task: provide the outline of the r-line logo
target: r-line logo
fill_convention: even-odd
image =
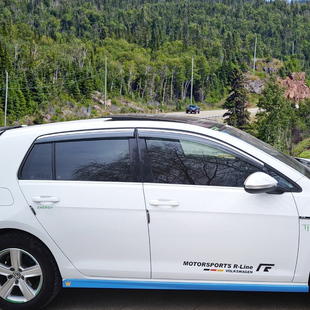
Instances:
[[[261,270],[264,272],[269,272],[269,270],[275,265],[273,264],[259,264],[259,265],[256,270],[256,272],[260,271]]]

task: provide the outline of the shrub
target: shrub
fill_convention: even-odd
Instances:
[[[306,158],[310,159],[310,150],[306,150],[302,152],[302,153],[297,157]]]
[[[292,151],[293,156],[303,157],[305,156],[301,156],[301,154],[308,151],[308,148],[310,148],[310,138],[306,138],[308,139],[303,140],[297,144],[295,148]]]

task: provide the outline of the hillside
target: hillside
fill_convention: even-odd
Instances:
[[[181,109],[190,101],[192,58],[194,76],[193,91],[194,101],[207,107],[215,107],[228,95],[234,67],[243,71],[252,70],[255,38],[257,42],[256,57],[267,60],[275,58],[283,61],[282,77],[292,72],[306,72],[306,77],[310,76],[310,4],[290,3],[280,0],[269,2],[261,0],[250,1],[180,0],[159,1],[151,0],[114,0],[68,1],[46,0],[42,1],[0,0],[0,119],[2,120],[5,98],[6,70],[9,78],[8,105],[8,122],[12,123],[18,120],[41,122],[47,113],[54,116],[50,121],[59,120],[63,115],[62,110],[76,111],[72,117],[85,117],[90,109],[96,115],[95,105],[102,109],[93,99],[95,92],[105,93],[105,89],[113,107],[129,111],[140,106],[142,110],[167,109]],[[134,108],[127,102],[136,102]],[[107,76],[105,85],[105,69]]]

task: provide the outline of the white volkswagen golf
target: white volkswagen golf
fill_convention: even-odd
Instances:
[[[299,162],[245,133],[223,124],[196,117],[173,117],[166,115],[125,115],[99,119],[0,129],[0,308],[13,310],[40,309],[53,299],[61,288],[119,288],[142,289],[220,290],[308,292],[310,266],[310,170]]]

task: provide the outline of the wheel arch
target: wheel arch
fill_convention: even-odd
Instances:
[[[55,257],[53,253],[43,240],[42,240],[35,235],[21,229],[11,228],[4,228],[0,229],[0,237],[6,234],[11,233],[20,233],[28,236],[35,239],[36,240],[43,245],[50,254],[51,255],[58,270],[60,276],[61,278],[61,274],[59,266]]]
[[[0,236],[4,234],[13,232],[20,233],[24,234],[30,237],[34,238],[45,247],[52,256],[53,260],[54,260],[60,275],[61,279],[72,278],[82,278],[85,276],[78,271],[70,260],[62,250],[48,234],[40,228],[27,225],[26,226],[24,222],[21,227],[20,223],[5,222],[4,225],[0,229]]]

